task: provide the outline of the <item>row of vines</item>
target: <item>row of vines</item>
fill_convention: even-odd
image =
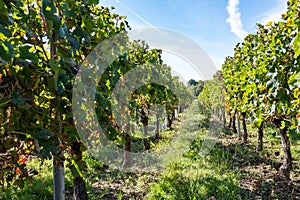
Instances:
[[[72,110],[72,93],[74,82],[86,57],[99,43],[112,36],[130,29],[125,17],[111,12],[109,8],[100,7],[97,0],[58,0],[54,1],[48,0],[0,0],[0,120],[0,163],[1,167],[0,174],[2,188],[13,185],[22,187],[27,178],[37,174],[26,167],[26,161],[30,156],[34,155],[41,159],[53,159],[54,168],[62,170],[66,160],[74,178],[74,199],[88,199],[81,171],[86,168],[82,158],[82,153],[85,149],[75,127]],[[118,140],[124,146],[124,150],[130,151],[131,136],[124,134],[123,127],[119,127],[115,122],[115,117],[111,110],[111,103],[110,98],[116,85],[124,74],[139,65],[156,66],[157,72],[170,82],[185,98],[189,96],[186,92],[184,85],[175,77],[171,77],[171,68],[163,63],[161,57],[161,50],[149,48],[146,42],[141,41],[127,42],[128,49],[127,53],[117,59],[106,69],[97,85],[96,99],[96,111],[99,122],[106,129],[108,136],[111,140]],[[183,106],[179,96],[174,94],[169,88],[158,84],[149,84],[135,90],[130,100],[129,114],[142,124],[146,133],[149,119],[149,110],[155,105],[160,104],[166,113],[167,126],[171,127],[174,116],[174,109]],[[149,140],[146,136],[144,141],[145,151],[150,149]],[[124,165],[130,165],[130,160],[126,157]],[[160,114],[162,110],[157,110],[156,115]],[[155,137],[159,138],[159,131]]]
[[[264,129],[268,124],[272,124],[279,132],[281,139],[284,156],[284,160],[280,170],[285,176],[289,178],[292,165],[292,156],[290,147],[292,138],[296,138],[300,131],[300,69],[299,64],[300,60],[300,34],[299,30],[300,26],[300,4],[299,0],[288,0],[288,11],[282,15],[282,19],[277,22],[271,22],[265,25],[257,24],[257,32],[244,38],[243,42],[237,44],[234,50],[234,55],[226,58],[222,68],[222,74],[224,91],[226,95],[226,111],[230,117],[230,125],[236,133],[235,121],[236,117],[242,119],[244,132],[243,139],[246,142],[248,138],[247,132],[246,121],[251,121],[253,127],[257,128],[257,150],[260,151],[263,147],[263,137]]]

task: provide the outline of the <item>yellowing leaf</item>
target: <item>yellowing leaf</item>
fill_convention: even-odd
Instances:
[[[51,7],[47,6],[46,9],[46,11],[51,11]]]
[[[110,80],[109,79],[107,80],[105,85],[107,86],[108,90],[110,90],[111,89],[110,84]]]

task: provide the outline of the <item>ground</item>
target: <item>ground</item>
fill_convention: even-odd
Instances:
[[[296,141],[292,142],[293,167],[290,181],[280,175],[279,170],[282,160],[281,145],[272,128],[266,128],[264,142],[264,151],[255,152],[256,131],[249,126],[249,140],[246,144],[236,138],[238,137],[226,128],[216,138],[215,144],[208,154],[203,157],[201,148],[206,140],[208,121],[195,111],[196,104],[190,106],[189,110],[180,114],[180,119],[176,120],[172,129],[163,131],[159,142],[153,141],[152,149],[156,150],[168,144],[173,138],[183,134],[196,134],[192,142],[181,156],[163,170],[151,172],[142,172],[132,173],[115,170],[92,158],[85,154],[84,158],[89,168],[84,174],[90,200],[103,199],[109,200],[120,199],[128,200],[133,199],[193,199],[214,200],[219,199],[223,200],[248,199],[254,200],[258,199],[269,200],[277,199],[281,200],[300,199],[300,146]],[[21,189],[9,188],[0,193],[0,199],[53,199],[52,192],[52,161],[46,161],[42,164],[33,158],[30,162],[30,166],[36,169],[39,173]],[[69,171],[66,167],[66,199],[72,199],[72,177]]]

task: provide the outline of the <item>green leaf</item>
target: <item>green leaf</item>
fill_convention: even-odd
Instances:
[[[80,47],[80,43],[78,42],[76,38],[70,35],[67,35],[67,39],[75,49],[78,49]]]
[[[38,144],[39,145],[35,145],[40,147],[38,152],[37,153],[40,157],[45,159],[50,159],[52,156],[53,155],[57,154],[60,150],[59,145],[58,147],[59,142],[57,138],[52,136],[54,136],[54,134],[52,132],[46,129],[42,129],[42,130],[36,133],[34,138],[35,138]]]
[[[7,37],[11,37],[12,34],[11,31],[5,28],[0,24],[0,31],[3,35]]]
[[[293,89],[295,85],[296,86],[298,87],[299,85],[300,76],[300,72],[292,75],[291,75],[288,81],[288,83]]]
[[[0,56],[0,61],[2,65],[6,65],[7,63],[7,61],[3,60]]]
[[[0,0],[0,7],[1,9],[5,7],[5,4],[3,0]]]
[[[54,16],[56,15],[54,15],[56,12],[56,8],[53,2],[54,1],[47,0],[43,0],[42,3],[42,7],[43,13],[45,17],[46,20],[54,20]]]
[[[48,139],[53,136],[54,136],[54,134],[48,130],[46,129],[42,129],[42,130],[38,132],[35,136],[36,139]]]
[[[14,56],[14,49],[13,45],[8,41],[6,41],[2,43],[0,47],[0,52],[1,58],[2,58],[7,61],[11,61],[11,60]]]
[[[60,38],[65,38],[68,34],[68,29],[65,23],[64,23],[62,27],[59,28],[59,33],[58,33]]]
[[[252,126],[257,128],[261,126],[261,124],[263,121],[263,119],[261,118],[256,118],[253,122]]]
[[[14,104],[24,104],[25,103],[25,99],[21,97],[23,96],[19,93],[13,93],[12,95],[11,102]]]
[[[300,54],[300,34],[299,31],[294,41],[293,48],[294,46],[295,55],[297,58]]]
[[[56,31],[60,28],[61,25],[61,21],[59,17],[55,15],[53,17],[53,26]]]
[[[89,33],[90,33],[94,30],[93,29],[94,26],[89,17],[84,17],[83,20],[84,25]]]
[[[85,33],[84,32],[81,28],[77,27],[76,27],[72,34],[75,36],[78,36],[80,38],[84,38],[85,37]]]
[[[68,77],[65,70],[61,69],[57,69],[55,70],[56,72],[56,78],[57,76],[56,83],[56,88],[58,92],[60,95],[63,94],[64,90],[65,92],[65,87],[64,83],[67,82],[68,78]]]
[[[24,46],[22,46],[18,49],[20,50],[20,54],[19,59],[23,59],[20,61],[24,61],[26,59],[30,60],[34,62],[38,62],[39,58],[38,53],[29,52],[31,51],[29,50],[33,47],[32,46],[26,45]]]

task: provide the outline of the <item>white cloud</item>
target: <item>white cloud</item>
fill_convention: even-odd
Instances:
[[[229,15],[229,16],[226,20],[226,22],[230,25],[231,31],[241,39],[244,39],[245,36],[249,34],[248,33],[247,31],[243,29],[243,26],[241,18],[241,13],[240,13],[238,8],[239,2],[239,0],[228,0],[228,5],[226,8]]]
[[[285,0],[277,0],[274,8],[269,11],[262,14],[259,20],[260,23],[265,24],[266,24],[271,21],[280,21],[281,19],[281,15],[287,11],[287,1]]]

